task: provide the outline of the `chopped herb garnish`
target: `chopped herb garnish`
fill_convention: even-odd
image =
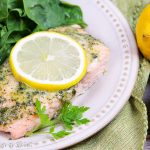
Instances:
[[[55,139],[59,139],[64,137],[70,134],[71,133],[64,130],[54,133],[51,133],[52,135]]]
[[[38,99],[36,102],[36,107],[37,115],[39,116],[40,120],[40,125],[36,128],[26,134],[26,136],[29,136],[33,134],[40,134],[47,133],[51,134],[54,139],[57,139],[62,138],[70,134],[72,129],[73,129],[73,125],[75,125],[75,124],[79,126],[85,124],[86,124],[91,121],[90,120],[86,118],[83,118],[83,114],[90,108],[87,107],[81,106],[74,106],[69,102],[64,102],[63,108],[61,110],[59,115],[56,119],[52,120],[49,119],[48,114],[46,114],[46,108],[41,106],[41,103]],[[55,128],[56,129],[58,125],[62,125],[62,127],[63,129],[57,132],[55,132]],[[44,132],[40,130],[45,128],[47,128],[45,127],[49,127],[49,132]]]
[[[93,53],[91,53],[93,59],[97,58],[98,57],[97,54]]]
[[[58,118],[59,118],[59,119],[64,125],[66,129],[72,130],[74,124],[76,124],[80,125],[88,123],[90,121],[87,119],[81,117],[83,117],[83,113],[87,111],[90,108],[86,107],[82,106],[82,107],[77,106],[73,106],[70,102],[65,102],[63,107]],[[86,120],[87,121],[82,121],[82,120]]]

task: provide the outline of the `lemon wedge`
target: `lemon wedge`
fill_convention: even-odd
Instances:
[[[17,43],[13,48],[10,55],[10,66],[14,76],[19,81],[25,83],[34,88],[42,90],[53,90],[51,91],[66,89],[76,84],[83,78],[86,73],[87,67],[87,61],[85,52],[83,48],[75,41],[71,38],[65,35],[54,32],[43,31],[41,32],[34,33],[24,38],[17,42]]]
[[[138,19],[136,26],[136,37],[138,46],[141,52],[145,57],[146,58],[149,60],[150,60],[150,4],[148,4],[141,13],[139,18]]]

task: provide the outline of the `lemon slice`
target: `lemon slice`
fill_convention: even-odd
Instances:
[[[13,73],[15,77],[18,81],[23,82],[34,88],[45,90],[60,90],[68,88],[76,84],[83,78],[86,73],[87,67],[87,63],[85,51],[83,49],[78,43],[69,37],[65,35],[54,32],[38,32],[30,35],[24,38],[17,42],[17,43],[14,47],[11,52],[10,59],[10,66]]]

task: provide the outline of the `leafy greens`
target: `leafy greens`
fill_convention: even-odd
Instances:
[[[78,126],[81,125],[86,124],[91,121],[86,118],[83,118],[83,113],[87,111],[90,108],[86,107],[82,106],[82,107],[77,106],[73,106],[70,102],[64,102],[64,104],[61,110],[59,115],[56,119],[52,120],[49,119],[48,114],[46,114],[46,108],[41,106],[41,103],[38,99],[36,102],[36,110],[38,115],[40,119],[40,125],[36,128],[26,134],[26,136],[29,136],[33,134],[47,133],[51,134],[54,139],[57,139],[62,138],[70,134],[72,129],[73,129],[73,125],[77,124]],[[55,127],[56,129],[57,125],[62,125],[63,127],[63,129],[57,132],[55,132]],[[49,132],[44,132],[40,130],[45,128],[47,128],[45,127],[50,127]]]
[[[50,28],[65,25],[79,24],[83,27],[86,27],[86,24],[84,23],[81,9],[77,6],[62,2],[59,0],[0,0],[0,63],[1,65],[8,56],[9,56],[11,49],[17,41],[23,37],[36,31],[46,30]]]

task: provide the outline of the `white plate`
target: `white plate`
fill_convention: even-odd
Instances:
[[[93,36],[101,40],[110,48],[111,54],[110,60],[108,66],[108,72],[105,76],[101,77],[93,87],[84,95],[74,100],[74,103],[80,105],[85,105],[90,107],[90,110],[86,113],[86,117],[90,117],[91,121],[88,125],[82,126],[79,128],[75,128],[74,133],[62,139],[55,141],[50,141],[48,135],[40,135],[32,137],[19,139],[20,140],[12,141],[8,140],[5,136],[0,135],[0,149],[26,150],[28,149],[43,150],[57,149],[64,148],[79,142],[87,138],[100,130],[110,122],[119,112],[125,104],[130,96],[132,90],[137,76],[138,67],[139,63],[138,53],[135,42],[134,37],[131,31],[129,26],[117,8],[115,8],[109,0],[66,0],[74,4],[80,5],[83,11],[85,21],[88,25],[87,31]]]

